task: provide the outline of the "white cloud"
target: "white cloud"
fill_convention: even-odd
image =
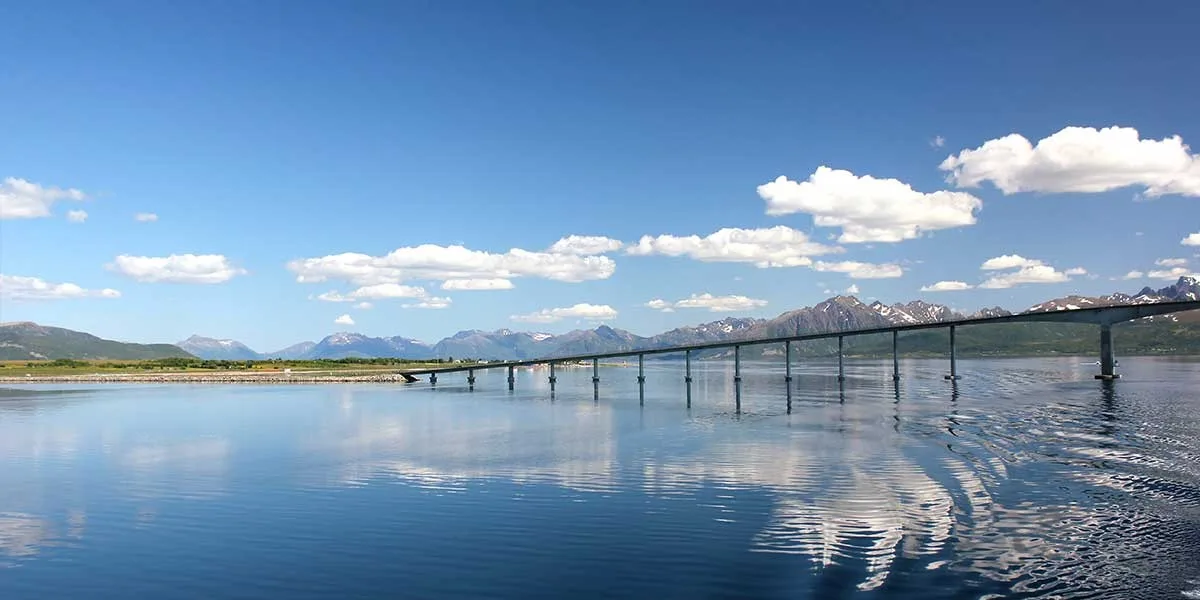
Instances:
[[[557,241],[547,249],[547,253],[558,254],[583,255],[583,256],[598,255],[616,251],[622,248],[623,244],[621,241],[603,236],[593,236],[569,235]]]
[[[364,301],[358,303],[354,306],[356,309],[365,310],[373,308],[373,303]]]
[[[169,282],[180,283],[213,284],[225,282],[236,276],[246,274],[245,270],[234,266],[225,256],[216,254],[206,255],[183,254],[164,257],[155,257],[119,255],[107,267],[112,270],[140,282]]]
[[[939,167],[949,173],[947,180],[960,187],[976,187],[989,180],[1006,195],[1021,192],[1102,192],[1136,185],[1145,187],[1144,195],[1151,198],[1166,194],[1200,196],[1200,160],[1177,135],[1159,140],[1141,139],[1136,128],[1110,127],[1098,130],[1090,127],[1067,127],[1035,144],[1016,133],[988,141],[976,149],[963,150],[956,156],[949,156]]]
[[[435,297],[431,296],[423,299],[419,302],[400,305],[404,308],[439,309],[447,308],[452,304],[452,299],[447,297]]]
[[[334,319],[334,323],[340,325],[352,326],[356,324],[354,320],[349,314],[344,314]]]
[[[514,285],[511,280],[499,278],[493,278],[491,279],[453,279],[443,282],[441,289],[453,291],[464,290],[502,290],[513,289]]]
[[[947,191],[923,193],[896,179],[878,179],[871,176],[857,176],[847,170],[836,170],[822,165],[804,182],[796,182],[782,176],[757,188],[758,195],[766,201],[768,215],[803,213],[812,215],[814,224],[823,227],[840,227],[842,232],[838,239],[840,243],[895,242],[920,237],[923,232],[976,224],[975,212],[982,207],[982,201],[968,193]]]
[[[1188,259],[1184,258],[1166,258],[1162,259],[1155,260],[1155,266],[1174,267],[1184,266],[1188,263]]]
[[[1069,276],[1074,276],[1087,275],[1087,269],[1080,267],[1075,267],[1073,268],[1069,268],[1065,270],[1065,274]]]
[[[374,256],[358,253],[347,253],[290,261],[286,267],[297,274],[297,281],[303,283],[323,282],[332,279],[343,280],[358,285],[369,285],[383,283],[400,283],[413,280],[492,279],[511,279],[519,277],[533,277],[571,283],[609,278],[615,271],[615,261],[605,256],[584,256],[512,249],[502,254],[472,250],[459,245],[445,246],[427,244],[400,248],[384,256]]]
[[[570,307],[543,309],[534,313],[523,315],[514,315],[510,318],[515,321],[533,323],[549,323],[558,321],[565,318],[578,318],[597,321],[611,320],[617,317],[617,311],[608,305],[594,305],[586,303],[580,303]]]
[[[1039,266],[1044,264],[1041,260],[1029,259],[1014,254],[1012,255],[1004,255],[989,259],[981,265],[981,270],[1005,270],[1015,268],[1021,268]]]
[[[903,276],[903,270],[898,264],[877,264],[854,261],[830,262],[817,261],[812,267],[815,271],[844,273],[855,279],[869,279],[896,278]]]
[[[1185,237],[1181,242],[1182,245],[1191,246],[1200,246],[1200,233],[1192,233]]]
[[[935,284],[924,286],[919,290],[923,292],[959,291],[972,289],[974,287],[966,282],[958,281],[940,281]]]
[[[0,182],[0,219],[38,218],[51,216],[50,209],[55,202],[61,200],[83,201],[87,196],[81,191],[76,189],[62,189],[55,187],[47,187],[19,178],[9,177]]]
[[[1174,280],[1183,277],[1193,277],[1200,278],[1200,273],[1196,273],[1185,267],[1176,267],[1165,270],[1153,270],[1148,273],[1148,277],[1155,279]]]
[[[855,284],[851,284],[844,292],[845,294],[852,295],[859,294],[861,289]]]
[[[1141,271],[1136,270],[1132,270],[1125,274],[1121,279],[1127,280],[1140,279],[1144,277],[1145,273]]]
[[[89,290],[72,283],[50,283],[36,277],[17,276],[0,274],[0,298],[16,300],[44,300],[93,297],[106,298],[118,298],[122,295],[117,290],[108,288],[97,290]]]
[[[156,222],[158,218],[157,214],[153,213],[138,213],[134,215],[134,220],[138,222]]]
[[[631,255],[647,255],[684,256],[704,262],[726,262],[749,263],[759,268],[811,266],[812,262],[810,257],[840,252],[844,249],[814,242],[804,233],[785,226],[756,229],[724,228],[702,238],[696,235],[686,236],[676,236],[667,234],[656,236],[644,236],[636,243],[628,247],[626,252]]]
[[[930,141],[930,145],[935,148],[942,148],[945,144],[945,137],[938,135]]]
[[[665,312],[672,312],[677,308],[686,308],[707,309],[711,312],[726,312],[745,311],[760,308],[769,304],[766,300],[755,299],[740,295],[715,296],[708,293],[693,294],[689,297],[675,302],[670,302],[660,299],[655,299],[645,303],[647,307]]]
[[[88,213],[84,210],[70,210],[66,213],[66,217],[69,222],[76,223],[82,223],[86,221],[88,217]]]
[[[1021,284],[1054,283],[1069,281],[1069,277],[1065,273],[1057,271],[1053,267],[1046,265],[1025,266],[1013,272],[994,275],[978,286],[984,289],[1006,289]]]

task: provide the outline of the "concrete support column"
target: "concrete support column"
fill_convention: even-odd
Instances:
[[[949,328],[950,342],[950,374],[945,376],[945,379],[950,380],[957,380],[961,378],[957,375],[956,360],[956,327],[952,324]]]
[[[435,373],[430,373],[429,381],[431,385],[436,385],[437,381],[437,374]]]
[[[507,378],[508,388],[510,391],[514,390],[515,384],[515,375],[513,366],[509,366],[507,369]]]
[[[785,344],[785,383],[789,384],[793,381],[792,372],[792,342],[788,340]]]
[[[690,408],[692,401],[692,391],[691,386],[692,382],[691,365],[691,350],[685,350],[685,377],[686,397],[687,407]]]
[[[474,387],[476,379],[474,375],[473,370],[468,370],[468,374],[467,381],[469,387],[472,388]]]
[[[896,381],[900,380],[900,375],[898,357],[898,331],[893,331],[892,334],[893,373],[892,378]]]
[[[555,373],[555,366],[553,362],[548,363],[549,367],[549,375],[548,380],[552,394],[555,390],[556,384],[557,379]]]
[[[1115,359],[1113,354],[1111,324],[1101,324],[1100,338],[1101,346],[1100,350],[1101,355],[1100,359],[1101,373],[1095,377],[1099,379],[1111,380],[1120,377],[1115,372]]]
[[[639,385],[644,384],[645,380],[644,371],[644,355],[638,354],[638,373],[637,380]]]
[[[598,359],[594,358],[592,360],[592,381],[594,384],[598,384],[600,380],[598,373]]]
[[[740,346],[734,346],[735,354],[735,371],[734,380],[736,383],[740,383],[742,379],[741,375],[740,366]]]
[[[838,336],[838,381],[845,381],[844,368],[844,336]]]

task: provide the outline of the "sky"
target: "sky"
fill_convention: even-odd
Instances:
[[[204,3],[48,0],[0,7],[6,34],[0,38],[0,321],[33,321],[126,341],[175,342],[193,334],[237,339],[263,352],[342,331],[434,341],[460,330],[510,328],[554,333],[606,324],[644,335],[730,316],[770,317],[844,293],[891,303],[920,299],[968,311],[990,306],[1021,310],[1049,298],[1159,288],[1200,269],[1200,157],[1187,145],[1200,143],[1197,23],[1200,3],[1011,3],[577,2],[216,0]]]

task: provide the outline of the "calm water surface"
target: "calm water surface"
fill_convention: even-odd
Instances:
[[[557,393],[552,398],[543,371],[519,372],[516,393],[507,392],[503,373],[481,373],[473,393],[459,376],[409,386],[32,386],[0,391],[0,598],[344,598],[353,597],[954,598],[1025,597],[1200,598],[1200,363],[1142,358],[1121,361],[1125,378],[1111,386],[1091,379],[1096,366],[1057,359],[961,361],[962,382],[945,382],[941,361],[906,361],[903,382],[894,388],[885,364],[853,361],[840,391],[831,364],[808,363],[796,373],[790,413],[780,364],[746,364],[739,413],[730,364],[699,364],[688,408],[680,363],[649,363],[643,404],[631,369],[604,369],[597,399],[587,370],[560,370]]]

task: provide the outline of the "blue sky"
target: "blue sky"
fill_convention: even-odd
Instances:
[[[816,5],[717,2],[263,2],[40,2],[2,9],[7,32],[0,42],[0,319],[39,321],[121,340],[174,342],[192,334],[236,338],[264,352],[340,330],[436,340],[461,329],[509,327],[557,332],[604,322],[642,334],[729,316],[772,316],[847,290],[889,303],[919,298],[969,310],[996,305],[1016,310],[1056,296],[1132,291],[1200,270],[1200,217],[1200,161],[1186,145],[1200,140],[1193,35],[1200,5],[1109,2],[976,6],[935,2]]]

